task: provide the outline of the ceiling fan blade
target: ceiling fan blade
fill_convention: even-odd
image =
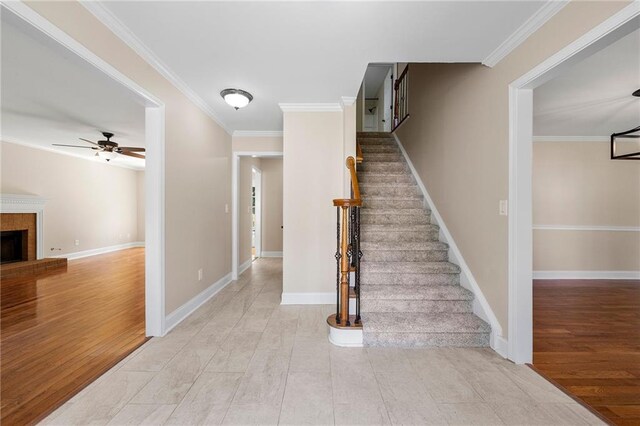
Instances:
[[[138,158],[143,159],[147,158],[143,155],[137,154],[132,152],[124,151],[122,152],[120,152],[120,154],[128,156]]]
[[[82,138],[78,138],[83,141],[94,145],[99,146],[99,144],[89,140]]]
[[[145,152],[145,148],[133,147],[119,147],[120,150],[132,152]]]
[[[71,147],[75,148],[92,149],[97,149],[93,147],[81,146],[73,145],[59,144],[51,144],[55,146]]]

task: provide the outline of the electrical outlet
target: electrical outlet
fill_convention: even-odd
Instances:
[[[203,278],[203,270],[202,268],[198,270],[198,279],[200,282]]]
[[[499,214],[503,216],[507,216],[508,214],[508,200],[500,200],[499,203]]]
[[[81,245],[80,244],[80,240],[75,239],[77,240],[74,241],[74,245],[77,246]]]
[[[229,205],[227,204],[225,204],[225,213],[229,213]]]

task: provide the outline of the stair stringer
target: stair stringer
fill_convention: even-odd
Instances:
[[[440,227],[439,240],[448,244],[449,248],[448,253],[450,262],[460,267],[460,285],[470,291],[474,294],[473,309],[474,314],[490,324],[491,328],[490,341],[490,347],[504,358],[508,357],[508,348],[507,339],[503,338],[502,328],[495,315],[462,255],[439,212],[437,208],[398,137],[395,133],[391,133],[398,146],[424,198],[426,207],[431,210],[431,222]]]

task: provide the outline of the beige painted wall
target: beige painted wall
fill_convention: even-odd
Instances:
[[[167,315],[231,272],[231,215],[225,213],[225,206],[231,204],[231,137],[224,130],[91,14],[78,1],[64,2],[27,2],[29,6],[162,101],[165,105],[165,219],[166,225],[165,278],[166,282],[165,307]],[[203,281],[198,281],[197,270],[203,268]]]
[[[608,142],[549,142],[534,142],[533,151],[533,225],[566,225],[594,227],[640,227],[640,164],[633,161],[611,161]],[[627,271],[640,270],[640,232],[556,230],[534,230],[534,247],[533,268],[537,271]]]
[[[103,162],[87,160],[6,142],[1,142],[0,147],[2,151],[0,192],[6,194],[19,194],[36,195],[46,199],[44,219],[44,256],[54,256],[117,245],[131,242],[144,241],[144,233],[138,236],[138,198],[137,171],[109,165]],[[75,246],[75,240],[79,240],[79,245]]]
[[[521,45],[492,69],[479,64],[412,64],[409,73],[409,111],[411,116],[397,133],[428,190],[461,252],[498,320],[506,337],[508,330],[508,226],[507,217],[498,215],[499,200],[508,198],[508,138],[509,132],[508,85],[550,56],[588,31],[625,6],[628,2],[601,1],[597,2],[571,2]]]
[[[283,246],[283,293],[302,293],[331,292],[335,291],[335,261],[333,257],[335,250],[335,209],[332,205],[332,199],[341,197],[344,190],[343,179],[344,157],[343,129],[343,112],[284,112],[284,154],[283,175],[284,205],[283,219],[284,223]]]
[[[136,172],[137,198],[137,221],[138,237],[139,241],[145,241],[145,186],[144,182],[145,176],[144,170]]]
[[[283,152],[283,137],[240,137],[234,136],[232,139],[232,150],[235,152]]]
[[[283,247],[283,162],[282,158],[260,158],[260,167],[262,171],[262,248],[263,252],[283,252]]]

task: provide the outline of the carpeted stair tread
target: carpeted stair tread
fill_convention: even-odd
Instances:
[[[380,262],[364,261],[364,258],[361,264],[361,274],[365,274],[369,272],[402,273],[406,274],[419,273],[443,273],[458,274],[460,270],[459,266],[449,262]]]
[[[459,285],[459,274],[443,273],[399,273],[377,272],[370,272],[361,276],[361,282],[363,286],[374,286],[383,285],[387,286],[400,285],[444,286],[451,285]]]
[[[380,285],[378,286],[369,286],[361,288],[361,295],[367,300],[445,300],[450,301],[454,300],[467,301],[472,301],[474,298],[473,293],[460,286],[432,286],[410,285]]]
[[[384,251],[419,251],[442,250],[448,250],[448,244],[439,241],[429,242],[367,242],[363,241],[361,244],[361,249],[368,251],[375,251],[379,250]]]
[[[420,208],[409,208],[405,209],[387,208],[378,208],[374,209],[366,208],[361,208],[361,217],[365,216],[378,215],[398,214],[399,215],[418,215],[422,216],[426,215],[430,215],[430,211],[426,209]]]
[[[362,318],[363,322],[366,326],[365,333],[370,332],[417,333],[490,333],[490,326],[472,313],[439,313],[435,314],[423,313],[386,313],[376,312],[374,313],[363,313]]]

